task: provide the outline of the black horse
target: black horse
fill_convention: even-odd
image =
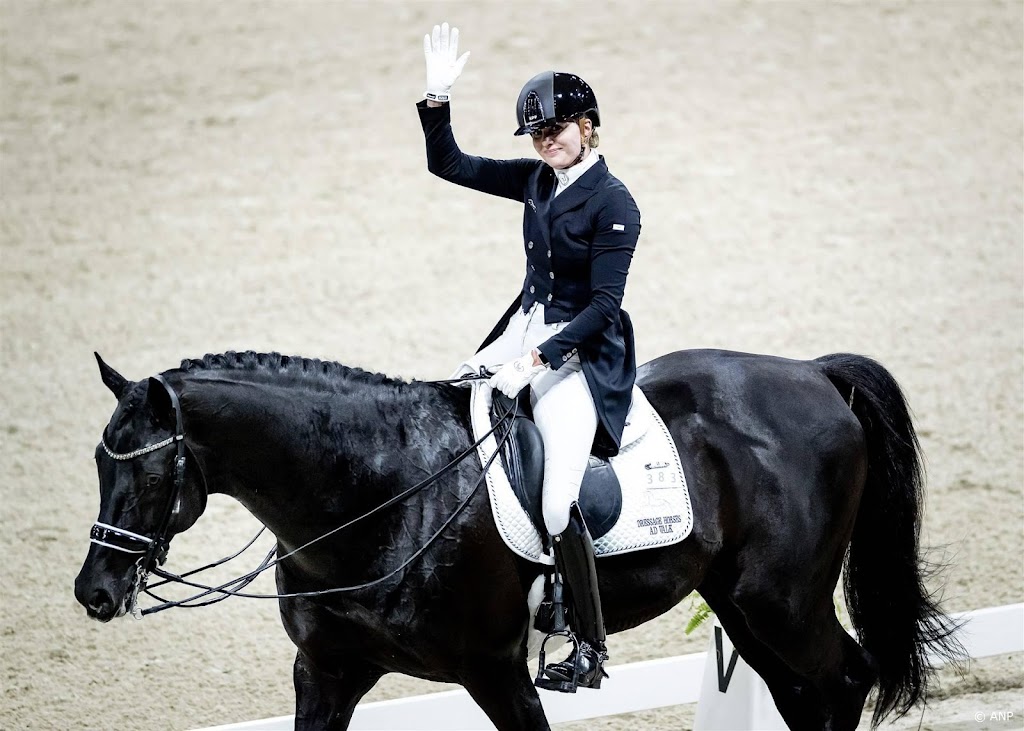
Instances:
[[[445,384],[399,381],[333,363],[255,353],[229,353],[191,361],[151,379],[131,383],[100,360],[101,377],[119,401],[96,452],[101,490],[99,519],[74,591],[91,616],[105,622],[131,608],[143,570],[155,566],[170,537],[191,527],[203,511],[208,492],[231,494],[275,533],[279,557],[408,491],[406,498],[284,559],[276,568],[279,593],[296,594],[364,584],[360,590],[279,599],[284,625],[295,646],[296,729],[346,729],[358,700],[387,672],[462,684],[499,730],[549,728],[527,665],[528,590],[544,569],[508,551],[494,526],[477,459],[455,460],[472,444],[467,389]],[[810,361],[706,350],[668,354],[640,368],[637,382],[666,423],[679,447],[695,513],[692,535],[677,545],[598,559],[600,586],[608,632],[625,631],[664,613],[696,589],[713,608],[743,658],[765,680],[782,715],[792,729],[855,729],[870,689],[879,685],[874,723],[923,701],[931,669],[925,660],[929,650],[955,655],[954,628],[924,586],[918,542],[923,489],[919,447],[900,387],[881,365],[864,357],[839,353]],[[836,618],[832,595],[845,562],[845,595],[861,644],[847,635]],[[425,489],[406,490],[455,461],[449,470]]]

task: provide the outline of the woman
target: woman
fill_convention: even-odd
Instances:
[[[607,655],[592,543],[576,502],[591,452],[606,459],[617,453],[636,375],[631,322],[620,306],[630,261],[640,232],[640,212],[624,185],[609,173],[606,163],[596,152],[600,119],[595,94],[581,78],[567,73],[544,72],[527,82],[517,101],[518,135],[529,134],[540,160],[523,159],[503,161],[466,155],[457,146],[450,125],[449,93],[470,55],[458,56],[458,29],[443,24],[423,39],[427,70],[426,98],[417,105],[426,140],[428,170],[447,181],[524,203],[523,235],[528,267],[522,291],[467,366],[470,370],[502,364],[489,383],[512,398],[530,384],[534,416],[546,447],[542,510],[558,567],[574,599],[574,623],[581,651],[544,670],[550,681],[537,684],[559,690],[575,690],[576,685],[599,688]]]

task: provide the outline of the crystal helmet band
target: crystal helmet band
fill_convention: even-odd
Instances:
[[[582,79],[574,74],[550,71],[546,71],[539,74],[528,81],[520,93],[517,104],[517,119],[519,126],[514,135],[518,136],[531,133],[536,130],[585,116],[590,118],[595,128],[600,125],[599,110],[595,94],[589,85]]]

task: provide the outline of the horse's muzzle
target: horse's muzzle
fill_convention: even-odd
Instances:
[[[127,604],[135,598],[134,583],[137,579],[136,571],[130,569],[127,575],[116,578],[110,573],[99,570],[95,563],[87,560],[75,581],[75,598],[86,610],[89,617],[104,623],[123,615],[132,608]]]
[[[116,604],[110,594],[105,589],[95,589],[88,599],[78,595],[76,590],[76,599],[85,606],[89,617],[106,623],[124,612],[124,601]]]

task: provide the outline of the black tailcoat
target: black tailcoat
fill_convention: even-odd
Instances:
[[[635,379],[635,356],[631,321],[621,305],[628,270],[640,231],[640,212],[625,186],[610,173],[603,158],[554,199],[555,171],[538,159],[498,160],[462,154],[451,131],[449,105],[431,108],[421,101],[418,108],[426,140],[428,169],[440,178],[484,192],[524,203],[523,233],[527,264],[523,290],[480,347],[484,347],[500,336],[517,306],[526,311],[537,301],[544,305],[546,323],[566,322],[570,323],[538,347],[556,371],[574,355],[578,354],[600,418],[593,453],[606,458],[617,453]]]

